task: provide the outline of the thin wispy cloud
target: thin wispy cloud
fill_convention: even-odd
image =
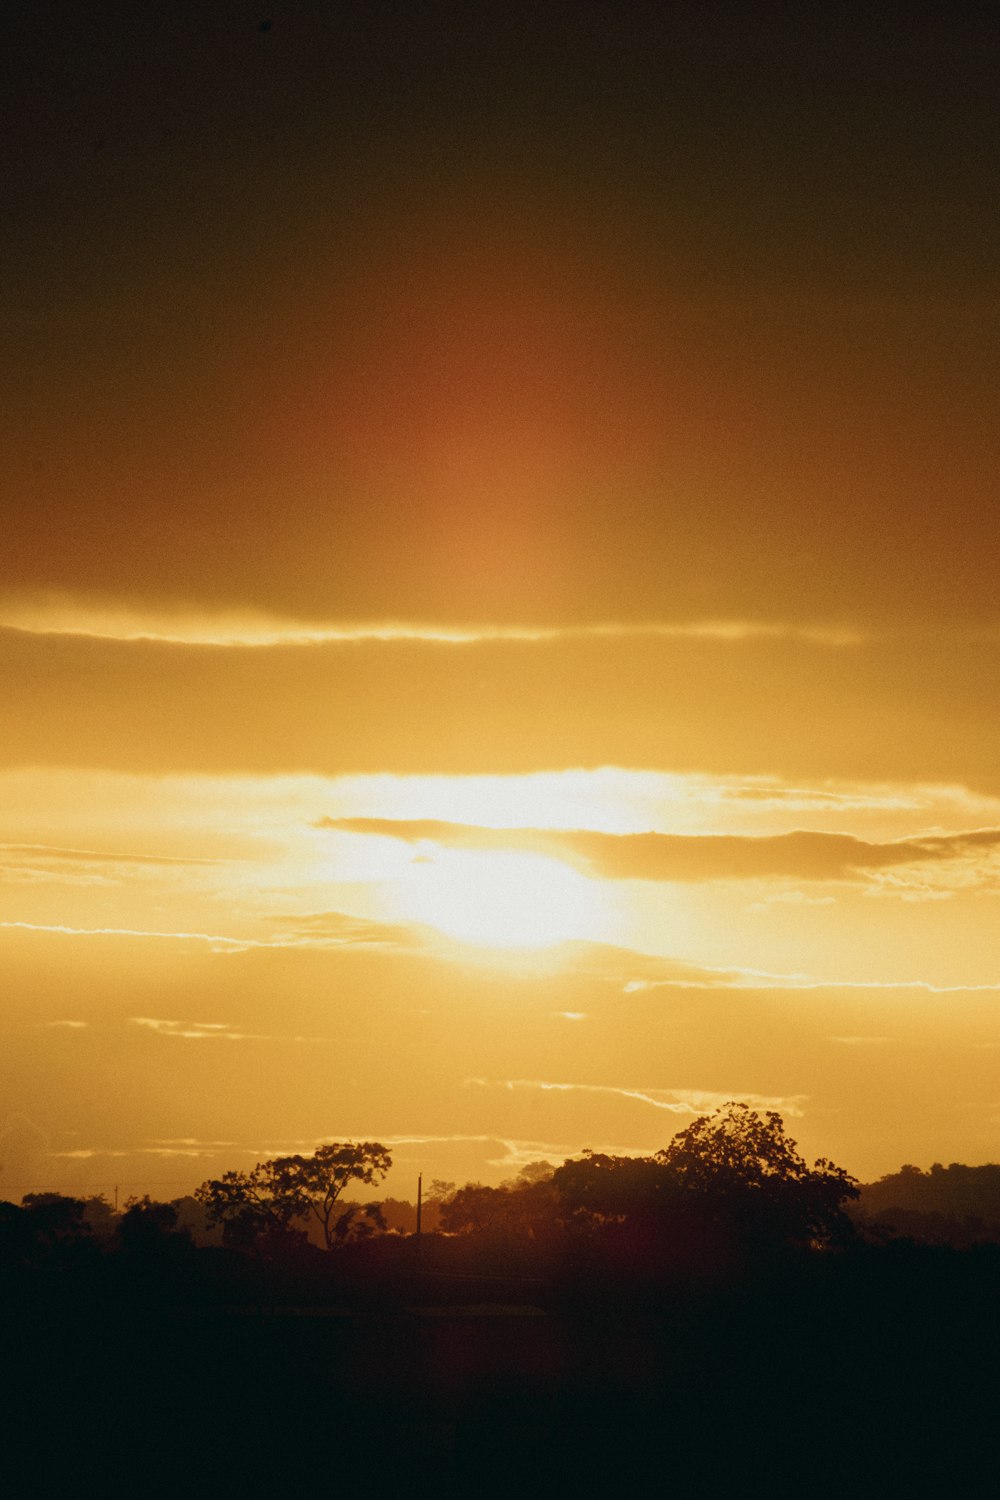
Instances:
[[[660,989],[722,991],[884,991],[944,994],[1000,993],[1000,981],[937,983],[914,976],[896,980],[872,979],[845,980],[836,976],[738,966],[712,966],[604,944],[578,941],[564,943],[550,950],[553,968],[615,983],[625,995]],[[336,912],[287,919],[287,931],[265,939],[229,937],[215,934],[122,928],[80,928],[66,925],[0,921],[0,930],[46,933],[73,938],[113,938],[204,944],[213,954],[224,955],[262,950],[309,949],[337,952],[368,951],[395,953],[467,967],[474,960],[489,968],[499,960],[497,955],[435,937],[421,925],[401,926],[371,922]],[[584,1013],[567,1010],[556,1013],[567,1020],[585,1019]],[[323,1041],[321,1037],[295,1035],[282,1040]],[[498,957],[506,971],[512,964],[505,951]],[[529,967],[538,968],[533,955]]]
[[[662,978],[641,977],[629,980],[622,988],[626,994],[661,988],[676,989],[705,989],[822,991],[832,993],[840,991],[871,991],[955,995],[1000,993],[1000,981],[983,983],[938,984],[921,979],[881,980],[846,980],[795,974],[765,973],[748,970],[715,971],[706,969],[701,971],[702,979],[673,975]]]
[[[878,1047],[889,1044],[890,1038],[886,1036],[872,1035],[835,1035],[829,1039],[835,1043],[850,1047]]]
[[[130,1023],[168,1038],[205,1041],[218,1040],[231,1041],[274,1041],[274,1036],[246,1032],[225,1022],[200,1022],[135,1016],[129,1018]]]
[[[157,1148],[173,1147],[206,1149],[235,1147],[237,1142],[227,1139],[203,1140],[193,1137],[171,1137],[169,1138],[152,1138],[150,1144]]]
[[[177,866],[216,866],[225,864],[230,861],[206,857],[184,857],[132,852],[109,851],[57,846],[38,843],[12,843],[0,842],[0,854],[42,859],[57,862],[71,862],[162,867]]]
[[[137,881],[152,883],[169,876],[230,865],[231,861],[208,858],[185,858],[161,855],[58,847],[42,844],[0,843],[0,882],[18,885],[60,885],[82,888],[113,887]]]
[[[540,643],[593,639],[665,639],[738,643],[749,641],[796,641],[817,647],[837,649],[941,636],[917,624],[873,627],[847,621],[770,619],[750,616],[717,616],[647,620],[600,618],[583,622],[544,624],[525,619],[515,623],[473,618],[461,622],[416,618],[308,618],[253,609],[194,607],[168,601],[126,602],[68,594],[23,595],[9,589],[0,600],[0,629],[38,636],[68,636],[105,641],[257,649],[337,643],[409,641],[448,646],[489,642]],[[998,640],[998,631],[988,626],[970,627],[955,623],[948,633],[957,640],[980,644]]]
[[[27,598],[9,594],[0,601],[0,628],[41,636],[71,636],[110,641],[260,649],[338,643],[409,641],[454,647],[485,642],[543,643],[579,639],[684,639],[739,643],[752,640],[798,640],[820,647],[836,648],[861,645],[867,634],[849,625],[728,618],[638,621],[599,620],[587,623],[556,625],[478,621],[457,624],[413,619],[309,620],[254,611],[196,610],[152,604],[125,604],[59,595]]]
[[[480,1077],[465,1079],[465,1087],[504,1089],[508,1091],[532,1091],[544,1093],[601,1095],[639,1102],[674,1115],[696,1116],[709,1112],[734,1099],[739,1099],[755,1108],[779,1110],[793,1116],[801,1116],[807,1095],[768,1096],[736,1090],[716,1091],[697,1089],[632,1087],[527,1079],[492,1080]]]
[[[140,1146],[118,1147],[89,1147],[55,1151],[47,1154],[54,1159],[84,1161],[106,1158],[117,1160],[134,1157],[150,1157],[163,1159],[176,1158],[191,1160],[211,1159],[217,1156],[220,1150],[233,1149],[233,1142],[215,1142],[200,1143],[192,1141],[188,1143],[168,1143]]]
[[[0,921],[0,930],[16,930],[86,938],[117,938],[203,944],[219,955],[257,950],[302,948],[331,949],[365,948],[386,951],[422,952],[427,951],[422,928],[380,923],[337,912],[282,916],[276,920],[276,929],[263,936],[240,936],[179,930],[114,927],[89,927],[21,921]]]
[[[279,919],[278,929],[271,945],[338,949],[355,948],[402,952],[421,952],[427,944],[422,930],[416,926],[382,923],[334,911],[288,916]]]
[[[75,937],[114,937],[202,943],[206,944],[215,952],[241,952],[249,949],[277,945],[251,939],[199,932],[117,927],[84,927],[65,924],[56,924],[0,920],[0,930],[17,930]]]

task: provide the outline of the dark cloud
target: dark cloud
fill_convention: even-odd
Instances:
[[[427,641],[357,641],[263,648],[235,648],[38,636],[0,629],[0,677],[4,684],[4,731],[0,739],[0,765],[90,766],[138,772],[503,773],[608,765],[818,778],[943,781],[1000,788],[996,749],[1000,721],[1000,662],[995,643],[957,639],[884,641],[842,651],[799,639],[634,639],[572,639],[445,644]],[[845,717],[844,704],[864,705],[859,715]]]
[[[900,866],[933,864],[991,854],[1000,847],[1000,830],[990,829],[875,844],[850,835],[807,831],[762,837],[722,835],[612,834],[587,830],[494,829],[430,820],[399,820],[370,818],[326,819],[318,825],[340,832],[395,837],[411,843],[427,840],[453,847],[484,849],[529,848],[584,862],[600,878],[663,881],[781,878],[817,881],[855,879],[863,874]]]

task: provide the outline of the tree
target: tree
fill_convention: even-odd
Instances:
[[[639,1222],[649,1223],[661,1218],[668,1187],[665,1174],[655,1158],[617,1156],[586,1150],[581,1157],[567,1160],[556,1170],[552,1179],[569,1225],[589,1232]]]
[[[848,1238],[853,1230],[842,1204],[859,1196],[859,1186],[849,1174],[824,1158],[809,1167],[785,1132],[781,1115],[771,1110],[762,1116],[743,1103],[730,1102],[709,1115],[698,1118],[654,1157],[661,1164],[669,1184],[689,1202],[713,1211],[750,1238],[801,1246],[823,1246]]]
[[[188,1233],[177,1228],[178,1214],[176,1208],[171,1204],[151,1200],[148,1195],[130,1197],[126,1202],[118,1227],[119,1242],[122,1249],[132,1254],[144,1255],[157,1254],[181,1246],[188,1248],[192,1243]]]
[[[23,1209],[27,1213],[34,1236],[43,1244],[75,1243],[92,1237],[92,1229],[86,1218],[87,1201],[54,1192],[26,1193],[21,1200]]]
[[[453,1195],[456,1190],[456,1182],[436,1178],[431,1181],[430,1186],[423,1192],[423,1202],[425,1206],[429,1204],[441,1204]]]
[[[731,1101],[710,1115],[699,1117],[653,1157],[618,1157],[589,1153],[558,1168],[553,1179],[569,1223],[591,1231],[622,1232],[634,1242],[637,1238],[697,1255],[711,1246],[724,1255],[737,1247],[759,1251],[785,1246],[818,1247],[846,1240],[854,1230],[842,1204],[858,1195],[858,1186],[847,1173],[822,1158],[810,1169],[786,1134],[781,1116],[774,1111],[762,1116],[744,1104]]]
[[[249,1172],[229,1171],[221,1179],[204,1182],[194,1195],[206,1208],[210,1223],[224,1223],[231,1242],[255,1243],[262,1238],[284,1240],[302,1234],[297,1221],[313,1219],[320,1225],[327,1250],[351,1237],[369,1233],[384,1226],[378,1204],[349,1204],[338,1211],[338,1203],[348,1182],[371,1184],[382,1179],[391,1166],[391,1154],[378,1142],[334,1143],[322,1146],[310,1157],[294,1155],[259,1163]]]
[[[440,1206],[440,1226],[445,1233],[454,1234],[478,1233],[495,1228],[503,1223],[508,1194],[506,1189],[489,1187],[479,1183],[469,1183],[456,1191]]]
[[[535,1241],[550,1233],[555,1220],[557,1201],[550,1169],[546,1175],[527,1174],[494,1188],[475,1183],[467,1184],[441,1204],[440,1225],[445,1233],[487,1235],[495,1239]]]

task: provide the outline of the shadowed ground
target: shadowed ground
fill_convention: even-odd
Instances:
[[[736,1287],[666,1292],[637,1298],[610,1286],[603,1301],[549,1286],[535,1305],[508,1287],[505,1301],[460,1302],[396,1302],[399,1286],[364,1305],[278,1304],[263,1312],[250,1304],[154,1309],[148,1304],[8,1309],[4,1342],[16,1389],[6,1408],[5,1471],[22,1474],[14,1493],[46,1495],[91,1488],[98,1476],[125,1492],[264,1495],[354,1482],[444,1493],[621,1493],[639,1483],[667,1496],[731,1485],[745,1494],[980,1493],[990,1471],[998,1381],[998,1260],[994,1254],[922,1254],[903,1247]]]

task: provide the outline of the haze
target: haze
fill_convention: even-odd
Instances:
[[[690,6],[252,6],[139,6],[116,20],[85,8],[14,7],[5,29],[4,418],[0,574],[0,981],[2,993],[0,1196],[47,1188],[176,1196],[217,1172],[333,1138],[384,1141],[396,1163],[387,1190],[411,1196],[417,1175],[498,1182],[527,1162],[595,1149],[650,1152],[705,1109],[734,1098],[782,1110],[802,1147],[868,1179],[910,1162],[996,1160],[998,1148],[1000,801],[996,484],[996,31],[965,16]]]

